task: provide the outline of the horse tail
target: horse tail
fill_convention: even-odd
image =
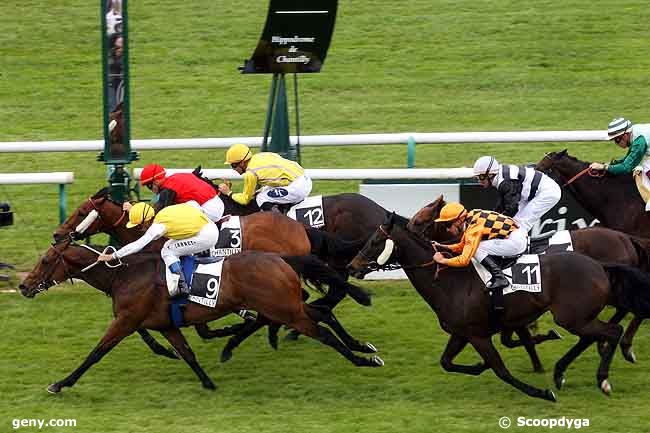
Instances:
[[[650,274],[628,265],[610,264],[603,264],[604,268],[607,272],[614,297],[614,306],[632,312],[636,315],[645,318],[650,317]]]
[[[306,232],[311,244],[311,252],[323,260],[332,258],[341,259],[346,259],[346,263],[354,257],[363,247],[366,241],[365,239],[361,239],[353,241],[346,241],[324,230],[317,229],[310,227],[306,227]]]
[[[650,250],[650,239],[646,239],[634,236],[629,236],[630,241],[635,249],[636,252],[639,259],[637,266],[640,269],[647,272],[650,271],[650,255],[647,250]]]
[[[314,255],[308,255],[306,256],[282,256],[283,260],[289,264],[305,281],[314,285],[314,287],[322,293],[325,293],[321,285],[325,284],[335,290],[342,290],[355,300],[358,303],[365,306],[371,305],[371,296],[364,289],[348,282],[333,269],[328,266]]]

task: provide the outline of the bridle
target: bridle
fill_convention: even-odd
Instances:
[[[52,244],[50,248],[52,248],[56,254],[56,261],[52,264],[46,264],[51,268],[46,277],[41,278],[41,282],[36,287],[33,293],[35,295],[41,292],[46,291],[51,287],[69,279],[71,284],[74,283],[73,279],[74,275],[85,272],[101,262],[96,261],[77,272],[71,272],[65,256],[63,253],[69,246],[76,245],[89,250],[99,255],[101,252],[96,250],[89,245],[81,244],[75,244],[73,240],[69,238],[61,242]],[[59,263],[62,263],[63,267],[63,277],[61,281],[57,281],[51,278],[57,269]],[[117,259],[118,263],[116,265],[112,265],[107,262],[104,264],[110,268],[116,268],[123,265],[121,260]],[[115,252],[115,248],[111,246],[107,246],[103,251],[104,254],[111,250]],[[61,244],[65,245],[60,250],[56,247]]]
[[[405,270],[430,267],[437,264],[432,258],[430,261],[420,264],[406,266],[388,262],[381,266],[377,261],[377,259],[371,259],[364,251],[364,249],[360,250],[358,254],[368,262],[366,266],[370,271],[403,269]],[[395,242],[390,233],[384,228],[383,224],[380,224],[377,230],[381,232],[385,236],[387,240],[389,239],[394,242]],[[434,253],[438,251],[432,246]],[[398,247],[395,244],[395,249]]]
[[[67,263],[63,251],[69,247],[74,241],[69,238],[62,242],[52,244],[50,248],[53,249],[56,254],[56,258],[54,264],[47,264],[49,271],[46,277],[41,278],[41,282],[36,287],[34,291],[34,295],[47,290],[51,287],[69,279],[72,284],[72,273],[70,273],[68,264]],[[64,275],[62,281],[59,282],[51,278],[57,269],[59,263],[63,263],[64,271]],[[56,249],[59,244],[64,244],[65,246],[60,250]]]
[[[128,213],[124,210],[122,210],[122,213],[120,217],[113,223],[112,224],[104,220],[101,215],[101,212],[92,198],[89,198],[88,201],[96,212],[100,221],[101,221],[112,228],[116,228],[117,227],[122,223]],[[102,198],[104,202],[108,200],[107,196]]]

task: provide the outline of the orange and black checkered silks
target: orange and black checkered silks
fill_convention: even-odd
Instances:
[[[476,209],[469,212],[467,219],[469,230],[473,226],[476,228],[481,228],[481,240],[498,239],[504,239],[508,237],[511,232],[519,227],[513,219],[497,212],[478,209]]]

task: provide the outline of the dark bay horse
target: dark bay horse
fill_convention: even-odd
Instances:
[[[49,386],[48,392],[57,393],[64,387],[71,387],[94,364],[126,337],[141,327],[160,331],[198,376],[205,388],[215,389],[214,384],[200,366],[187,342],[178,329],[173,327],[168,313],[169,299],[166,286],[160,275],[161,260],[158,254],[146,253],[135,254],[124,261],[124,265],[111,270],[101,263],[82,273],[82,270],[96,261],[97,253],[83,246],[73,244],[70,239],[50,247],[20,286],[21,294],[30,298],[59,282],[73,278],[79,278],[112,297],[114,318],[102,339],[80,366],[64,379]],[[381,366],[384,362],[377,356],[367,359],[356,355],[329,330],[317,323],[324,322],[335,330],[340,326],[329,309],[305,304],[302,299],[301,277],[316,284],[339,284],[352,291],[357,289],[339,277],[337,281],[321,274],[319,265],[313,268],[314,256],[285,257],[274,254],[250,251],[227,257],[224,262],[217,303],[214,308],[192,303],[185,306],[184,317],[187,326],[204,323],[243,309],[259,311],[258,319],[277,325],[285,324],[318,341],[333,348],[356,366]]]
[[[441,359],[442,366],[446,371],[477,375],[490,368],[499,378],[530,396],[555,401],[555,394],[550,390],[536,388],[513,377],[506,367],[491,340],[491,336],[497,332],[490,317],[490,300],[484,289],[484,284],[473,267],[440,269],[432,259],[434,252],[432,244],[406,229],[406,222],[393,215],[379,227],[363,249],[350,264],[352,275],[359,277],[378,267],[377,261],[380,256],[399,262],[417,291],[437,315],[442,328],[451,335]],[[522,328],[547,311],[551,311],[556,323],[579,337],[579,341],[555,364],[554,381],[559,389],[564,382],[564,374],[569,364],[594,342],[605,341],[609,343],[601,357],[596,377],[599,388],[607,395],[612,391],[608,378],[610,364],[623,330],[618,323],[606,323],[598,319],[598,315],[606,305],[611,304],[643,316],[650,314],[650,276],[634,268],[623,265],[605,265],[579,253],[560,253],[540,256],[542,290],[539,294],[519,291],[505,296],[505,312],[501,320],[504,329]],[[453,364],[453,359],[469,342],[483,358],[483,363],[470,366]]]
[[[645,212],[645,205],[638,191],[635,181],[631,175],[621,175],[615,176],[607,174],[602,177],[595,177],[588,171],[589,163],[581,161],[569,155],[566,150],[548,153],[536,166],[537,170],[544,172],[555,178],[564,189],[569,191],[583,207],[595,217],[606,227],[634,235],[650,237],[650,213]]]
[[[315,229],[309,228],[283,215],[273,212],[259,212],[240,217],[242,232],[242,249],[270,252],[295,256],[306,256],[313,250],[312,243],[317,243],[319,256],[328,256],[341,254],[350,255],[349,248],[355,254],[363,244],[347,243],[342,241],[330,234]],[[108,188],[103,188],[77,208],[55,231],[53,235],[55,240],[84,237],[97,233],[108,233],[123,244],[136,241],[144,232],[138,228],[126,229],[127,217],[120,204],[111,200]],[[207,339],[237,334],[227,345],[222,356],[223,361],[231,358],[231,350],[239,345],[254,328],[250,328],[244,333],[238,333],[242,328],[236,325],[225,329],[211,330],[204,324],[199,324],[196,328],[200,336]],[[325,297],[312,302],[313,306],[324,305],[331,309],[343,299],[347,293],[337,285],[331,287]],[[376,352],[375,347],[370,343],[361,342],[348,335],[346,342],[352,350],[368,353]],[[164,240],[160,240],[151,246],[149,251],[159,251]],[[353,291],[353,298],[358,302],[365,302],[365,297],[361,300]],[[151,345],[154,340],[149,336],[145,341]],[[141,335],[145,338],[146,330],[141,330]]]
[[[619,231],[601,227],[591,227],[582,229],[569,231],[574,251],[588,256],[602,262],[623,264],[635,267],[645,272],[650,272],[650,239],[632,236]],[[422,208],[411,218],[407,227],[413,232],[420,235],[429,240],[436,239],[447,242],[452,241],[446,233],[445,224],[434,223],[445,203],[442,195],[433,202]],[[628,326],[620,343],[621,350],[625,359],[630,362],[636,362],[636,356],[633,351],[632,341],[643,319],[635,316]],[[505,332],[501,334],[503,344],[508,347],[515,347],[523,343],[532,358],[534,366],[538,360],[534,348],[527,345],[527,335],[523,335],[521,343],[512,340],[510,333]],[[618,308],[609,322],[620,322],[627,312]],[[531,339],[536,344],[545,341],[549,336],[535,336]]]

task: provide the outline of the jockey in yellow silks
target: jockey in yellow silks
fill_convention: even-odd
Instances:
[[[229,165],[240,174],[242,174],[244,184],[242,193],[233,193],[228,185],[220,183],[219,188],[221,193],[231,197],[234,201],[242,205],[247,205],[255,196],[257,188],[261,187],[256,197],[257,205],[263,210],[271,210],[274,204],[292,204],[302,201],[310,194],[312,187],[312,181],[305,173],[304,169],[296,162],[286,159],[275,153],[267,152],[253,154],[247,145],[235,144],[227,150],[225,164]]]

